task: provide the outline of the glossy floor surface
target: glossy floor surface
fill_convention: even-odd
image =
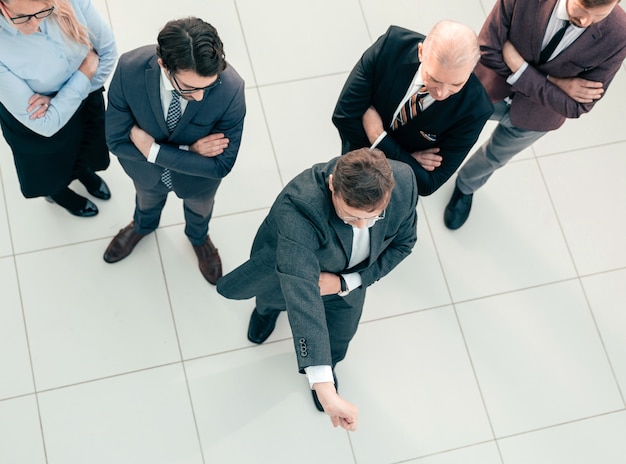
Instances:
[[[8,146],[0,139],[0,464],[199,464],[220,463],[455,464],[623,464],[626,459],[626,191],[626,133],[623,111],[626,101],[626,69],[622,68],[605,97],[592,112],[544,138],[495,175],[475,196],[470,221],[459,231],[447,231],[441,219],[454,182],[419,202],[418,242],[412,255],[389,276],[371,287],[360,327],[347,356],[337,369],[342,395],[360,408],[360,428],[354,433],[332,428],[328,418],[314,409],[305,377],[298,374],[286,316],[280,316],[277,330],[263,346],[253,346],[245,337],[253,301],[227,301],[202,279],[193,250],[183,234],[182,204],[176,197],[169,198],[160,228],[140,243],[128,259],[110,266],[101,257],[111,238],[132,219],[134,188],[115,158],[104,176],[114,194],[110,202],[97,201],[99,216],[82,220],[41,199],[22,198]],[[95,4],[111,23],[121,52],[152,42],[167,20],[192,14],[215,24],[225,44],[227,58],[246,80],[247,116],[243,143],[236,166],[220,187],[210,231],[228,272],[246,259],[256,230],[281,187],[302,169],[340,154],[339,138],[330,118],[340,88],[362,52],[393,23],[426,33],[438,19],[456,19],[478,31],[493,0],[440,0],[419,14],[416,0],[178,0],[173,3],[97,0]],[[494,128],[489,122],[480,140]]]

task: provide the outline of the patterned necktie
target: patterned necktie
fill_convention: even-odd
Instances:
[[[172,133],[176,127],[181,117],[181,106],[180,102],[179,95],[175,90],[172,90],[172,99],[168,108],[166,119],[166,124],[170,133]],[[161,177],[161,181],[167,186],[169,190],[172,190],[171,174],[169,168],[164,168]]]
[[[564,21],[564,24],[561,29],[558,30],[549,42],[540,53],[539,64],[542,64],[548,61],[550,57],[554,52],[561,41],[566,31],[570,24],[570,21]]]
[[[423,109],[423,101],[428,95],[428,91],[424,85],[419,90],[410,97],[402,106],[392,125],[393,131],[404,125],[420,113]]]

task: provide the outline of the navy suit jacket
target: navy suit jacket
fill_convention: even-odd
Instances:
[[[183,197],[200,193],[210,189],[230,172],[235,162],[241,141],[245,111],[244,81],[230,65],[220,73],[221,84],[205,92],[202,101],[190,101],[173,133],[169,133],[166,125],[160,97],[160,68],[157,61],[156,44],[139,48],[123,54],[120,58],[108,91],[108,106],[106,114],[106,138],[110,151],[118,157],[123,168],[139,187],[149,189],[159,183],[163,168],[169,168],[175,192]],[[224,133],[229,140],[229,145],[223,154],[208,158],[178,147],[182,145],[189,145],[212,133]],[[149,163],[131,141],[129,137],[131,128],[135,125],[150,134],[160,146],[156,163]]]
[[[368,259],[347,271],[352,248],[353,235],[352,226],[346,224],[336,215],[327,182],[338,157],[329,162],[316,165],[297,176],[280,193],[256,235],[249,260],[219,280],[216,290],[225,297],[233,299],[247,299],[265,293],[283,295],[285,307],[287,311],[300,370],[312,365],[332,365],[329,331],[326,321],[324,300],[328,298],[342,298],[335,295],[321,296],[319,284],[320,272],[359,272],[363,286],[353,290],[345,298],[347,305],[362,306],[366,288],[384,276],[410,254],[416,241],[416,216],[417,189],[414,177],[410,169],[402,163],[391,161],[396,183],[386,210],[385,218],[376,222],[370,229],[370,255]],[[299,349],[302,344],[308,347],[305,353]]]
[[[601,21],[588,27],[573,43],[551,60],[541,65],[537,65],[545,32],[557,0],[497,0],[480,33],[481,59],[475,71],[493,101],[498,101],[509,95],[514,95],[509,113],[512,123],[523,130],[548,131],[560,127],[567,118],[576,118],[592,109],[599,99],[591,103],[579,103],[572,99],[558,87],[547,80],[548,74],[557,77],[576,77],[602,82],[605,92],[626,57],[626,15],[618,4],[610,15]],[[513,86],[505,82],[511,72],[502,58],[502,46],[508,39],[530,65]]]
[[[362,114],[372,105],[380,115],[388,134],[378,146],[388,158],[402,161],[410,165],[415,174],[420,195],[429,195],[439,188],[458,168],[476,141],[485,123],[493,111],[493,106],[477,78],[472,74],[462,90],[442,101],[436,101],[416,117],[396,131],[389,130],[394,113],[407,91],[420,64],[418,57],[418,43],[422,42],[426,36],[392,25],[363,55],[350,74],[340,94],[333,116],[333,121],[341,136],[343,153],[371,145],[361,123]],[[442,165],[431,172],[425,170],[409,153],[434,147],[438,147],[443,158]]]

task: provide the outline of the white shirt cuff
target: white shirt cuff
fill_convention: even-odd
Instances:
[[[524,62],[524,64],[514,73],[509,76],[506,80],[507,84],[514,85],[521,76],[528,66],[528,62]]]
[[[345,281],[347,286],[348,292],[350,292],[355,289],[362,285],[362,280],[360,275],[357,271],[353,273],[347,274],[341,274]]]
[[[151,163],[155,163],[156,161],[157,156],[160,149],[160,145],[156,143],[153,142],[151,146],[147,160],[147,161]]]
[[[371,146],[370,149],[372,149],[376,148],[378,144],[382,141],[387,134],[386,130],[385,132],[384,130]]]
[[[334,384],[333,372],[331,366],[327,365],[320,365],[316,366],[310,366],[305,368],[304,370],[310,385],[310,388],[313,389],[313,385],[317,383],[330,382]]]

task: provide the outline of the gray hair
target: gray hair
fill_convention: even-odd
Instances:
[[[449,20],[443,20],[436,24],[423,42],[423,47],[422,52],[424,56],[433,56],[443,66],[451,68],[456,68],[471,64],[473,68],[477,63],[480,57],[480,50],[476,33],[467,26],[457,22]]]

